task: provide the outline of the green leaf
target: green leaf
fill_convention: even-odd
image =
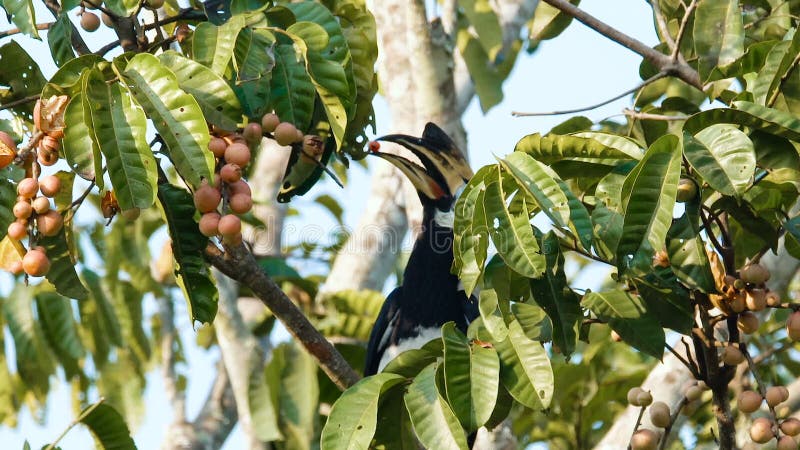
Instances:
[[[501,102],[503,98],[502,84],[507,74],[499,72],[490,59],[489,55],[479,40],[467,28],[462,28],[457,31],[456,44],[463,58],[475,87],[475,91],[479,99],[481,109],[484,113]]]
[[[706,293],[717,293],[713,274],[707,256],[704,242],[686,214],[678,219],[674,220],[668,236],[666,248],[672,270],[683,283],[691,289],[696,289]]]
[[[345,391],[334,404],[322,432],[320,440],[320,449],[325,450],[345,449],[350,450],[368,449],[376,429],[378,405],[381,395],[390,388],[404,381],[403,377],[395,374],[383,372],[363,379]]]
[[[796,142],[800,141],[800,119],[789,113],[743,101],[738,101],[734,103],[736,109],[723,108],[711,109],[692,115],[684,124],[684,130],[694,135],[704,128],[720,123],[728,123],[750,127],[772,134],[783,137]]]
[[[535,159],[526,153],[515,151],[499,163],[516,179],[519,186],[534,198],[539,207],[556,226],[562,229],[569,229],[580,241],[582,246],[587,249],[591,248],[592,236],[591,220],[587,210],[566,185],[549,167]]]
[[[393,373],[408,378],[413,378],[423,369],[432,363],[436,362],[442,355],[443,348],[441,339],[436,338],[423,345],[422,347],[408,350],[401,353],[387,364],[383,370],[383,372]]]
[[[6,18],[16,25],[22,32],[31,37],[36,39],[40,39],[36,25],[35,9],[32,0],[2,0],[2,6],[6,13]]]
[[[36,295],[36,305],[37,315],[41,324],[44,335],[53,353],[64,368],[65,374],[68,380],[82,372],[78,361],[83,358],[85,353],[73,316],[73,311],[69,300],[53,292],[42,292]]]
[[[489,289],[483,288],[479,294],[479,310],[484,326],[494,340],[501,341],[507,337],[508,331],[506,324],[499,306],[498,293],[493,289]]]
[[[191,319],[210,324],[217,312],[217,300],[218,294],[215,284],[203,255],[208,239],[200,233],[198,226],[193,217],[195,210],[191,194],[184,190],[168,184],[158,184],[158,199],[163,218],[167,224],[172,243],[172,248],[175,261],[175,271],[176,281],[184,293]]]
[[[369,340],[370,333],[383,303],[384,297],[380,292],[367,290],[357,291],[339,291],[325,298],[335,309],[330,325],[322,326],[319,328],[325,331],[325,336],[344,336],[365,341]]]
[[[442,327],[442,339],[444,346],[444,381],[446,389],[447,398],[453,412],[467,431],[474,431],[484,424],[490,417],[493,411],[498,392],[500,366],[498,356],[495,350],[491,348],[484,348],[478,345],[472,345],[462,333],[456,329],[453,322],[449,322]]]
[[[690,334],[694,323],[694,308],[690,301],[690,292],[680,284],[676,277],[669,268],[656,268],[653,272],[642,278],[635,278],[634,281],[637,291],[646,304],[647,310],[657,318],[662,327],[670,328],[682,334]]]
[[[639,160],[642,156],[642,150],[636,144],[624,137],[602,133],[590,132],[586,132],[573,135],[556,135],[550,134],[543,136],[537,133],[523,137],[515,146],[515,151],[523,152],[528,154],[537,160],[548,165],[564,159],[609,165],[615,165],[622,161],[629,160]]]
[[[70,168],[83,179],[91,180],[95,179],[95,167],[100,165],[95,163],[95,158],[100,159],[100,154],[92,139],[93,131],[89,127],[93,124],[84,120],[85,115],[83,98],[83,94],[76,94],[67,105],[64,118],[66,124],[62,146],[62,151]],[[95,156],[95,148],[97,151]]]
[[[454,208],[455,213],[454,228],[454,271],[459,277],[467,295],[471,295],[483,273],[487,254],[488,240],[488,230],[485,225],[485,211],[483,206],[484,200],[485,184],[484,180],[495,179],[497,170],[496,166],[484,166],[470,180],[459,197]]]
[[[261,441],[268,442],[280,440],[284,439],[278,424],[278,416],[277,405],[273,403],[273,396],[278,397],[271,392],[269,376],[265,373],[252,373],[249,382],[247,394],[247,401],[252,423],[257,424],[254,428],[253,433]],[[244,363],[251,367],[250,358]]]
[[[271,83],[272,101],[276,114],[284,121],[292,123],[301,129],[306,129],[309,125],[314,104],[315,88],[310,77],[306,71],[305,64],[292,45],[278,45],[274,48],[275,66],[272,73]]]
[[[82,272],[82,277],[89,289],[91,300],[95,303],[96,313],[99,319],[94,322],[101,324],[104,334],[104,338],[117,347],[123,347],[123,341],[120,323],[114,308],[108,298],[105,287],[102,285],[100,277],[94,272],[85,268]]]
[[[580,298],[569,287],[564,269],[565,260],[560,248],[557,236],[551,231],[542,237],[541,248],[546,260],[546,267],[543,277],[530,280],[532,295],[534,300],[547,314],[550,318],[553,326],[553,341],[562,351],[565,356],[569,357],[575,348],[579,322],[582,317],[582,312],[580,306]]]
[[[95,67],[101,68],[108,67],[108,63],[100,56],[93,54],[88,54],[71,59],[58,69],[58,70],[47,83],[41,91],[41,97],[45,98],[49,98],[54,95],[67,95],[72,98],[83,91],[81,78],[84,71]],[[66,121],[64,122],[68,125],[71,123]]]
[[[233,55],[236,40],[240,31],[245,25],[244,16],[236,15],[221,26],[216,26],[209,22],[202,22],[198,24],[192,36],[192,54],[195,61],[210,68],[213,72],[220,76],[224,76]]]
[[[526,277],[536,277],[540,275],[544,266],[544,259],[541,255],[530,224],[530,219],[523,200],[522,212],[513,216],[506,205],[506,199],[501,180],[487,185],[484,200],[484,207],[486,214],[486,225],[492,240],[498,252],[509,267]]]
[[[800,51],[800,33],[795,32],[791,40],[785,40],[780,42],[773,46],[767,55],[765,62],[752,84],[748,83],[748,90],[753,93],[754,102],[760,105],[771,106],[770,102],[774,103],[776,92],[782,89],[782,84],[786,83],[791,71],[797,70],[795,58]]]
[[[153,205],[155,199],[157,172],[155,159],[146,140],[146,118],[143,111],[134,104],[130,96],[116,83],[110,85],[105,82],[97,71],[91,71],[86,82],[85,95],[91,108],[89,112],[92,117],[92,137],[105,157],[108,173],[114,188],[114,193],[122,211],[138,208],[145,209]]]
[[[568,27],[572,20],[572,16],[544,2],[539,2],[534,13],[533,19],[530,23],[529,39],[534,42],[551,39],[556,37]],[[581,0],[569,0],[573,5],[578,6]]]
[[[663,329],[658,321],[652,314],[648,312],[640,297],[635,296],[628,292],[615,290],[606,292],[590,292],[583,299],[583,305],[588,308],[602,320],[608,322],[609,326],[620,335],[624,341],[635,348],[660,360],[664,353],[665,335]]]
[[[725,124],[718,124],[703,129],[694,137],[685,132],[684,137],[684,153],[686,158],[692,166],[712,188],[726,195],[740,197],[747,188],[753,177],[756,166],[756,158],[753,143],[746,134],[734,126]]]
[[[431,364],[421,371],[408,388],[404,398],[405,404],[416,434],[424,448],[445,450],[450,449],[466,450],[468,448],[465,434],[459,423],[458,419],[438,391],[436,383],[436,372],[439,364]]]
[[[47,280],[55,286],[57,292],[66,297],[81,300],[87,299],[89,294],[87,290],[83,285],[78,277],[75,266],[75,262],[69,252],[69,245],[66,238],[66,225],[54,236],[44,237],[39,241],[39,245],[43,246],[48,257],[51,263],[51,268],[45,276]]]
[[[533,340],[546,341],[552,339],[552,325],[544,310],[538,306],[527,303],[515,302],[511,304],[510,310],[513,316],[519,323],[524,332],[527,337]]]
[[[698,70],[703,81],[709,80],[712,76],[713,71],[718,68],[723,68],[733,63],[744,54],[744,40],[745,36],[742,18],[738,0],[717,0],[699,2],[695,12],[693,36],[695,47],[695,51],[699,58],[698,65]]]
[[[103,403],[96,403],[83,410],[80,416],[80,423],[88,427],[95,439],[97,448],[107,450],[136,450],[136,446],[126,423],[124,419],[117,410],[110,406]]]
[[[670,225],[677,192],[677,186],[680,176],[681,153],[679,147],[679,139],[673,135],[664,135],[651,145],[644,157],[628,175],[622,188],[622,205],[625,211],[622,235],[616,250],[618,267],[623,268],[638,264],[639,258],[643,258],[649,267],[651,255],[664,247],[666,235]]]
[[[235,64],[238,69],[236,76],[236,83],[234,88],[245,114],[252,119],[259,118],[265,114],[270,103],[270,90],[271,72],[275,64],[273,52],[275,43],[275,36],[267,30],[244,28],[238,35],[234,50]]]
[[[16,220],[16,218],[13,214],[12,210],[16,200],[17,194],[16,185],[3,176],[0,176],[0,237],[4,238],[7,234],[7,229],[10,224]]]
[[[194,188],[198,187],[202,179],[212,179],[214,163],[213,154],[206,149],[210,139],[207,124],[197,101],[179,87],[177,79],[171,71],[162,65],[156,57],[145,52],[132,57],[121,74],[129,90],[138,103],[142,106],[166,145],[171,159],[179,174]]]
[[[316,23],[305,21],[298,21],[287,28],[286,31],[299,37],[305,42],[309,50],[318,52],[323,50],[329,44],[329,37],[325,29]]]
[[[471,27],[477,34],[480,43],[485,51],[488,55],[490,61],[494,61],[502,47],[503,41],[503,31],[496,13],[493,9],[491,3],[487,0],[463,0],[459,2],[460,10],[466,17]]]
[[[137,0],[104,0],[104,6],[110,10],[114,14],[119,17],[129,17],[133,15],[137,12],[140,6],[140,2]]]
[[[159,60],[175,74],[180,88],[195,98],[203,112],[205,119],[209,122],[225,130],[235,131],[241,119],[241,106],[237,97],[226,81],[214,72],[206,67],[173,51],[168,51],[159,55]]]
[[[37,63],[14,39],[13,40],[0,47],[0,58],[3,62],[3,69],[0,73],[0,86],[4,86],[0,91],[0,104],[4,104],[29,97],[40,93],[46,82]],[[32,121],[33,102],[27,102],[9,109]],[[13,2],[21,4],[31,3],[27,0],[22,0]]]
[[[523,405],[533,409],[544,409],[549,407],[553,395],[554,379],[550,361],[541,343],[528,338],[519,323],[515,320],[508,323],[509,334],[506,340],[494,343],[501,359],[501,380],[512,396]]]
[[[49,28],[47,34],[48,44],[50,48],[51,54],[57,66],[61,67],[67,62],[75,57],[73,51],[71,42],[72,32],[72,25],[67,14],[61,14],[54,24]]]
[[[2,305],[4,318],[10,333],[13,338],[17,370],[22,381],[26,387],[32,391],[38,400],[44,401],[49,389],[49,378],[55,371],[52,360],[45,342],[40,322],[35,320],[32,309],[32,289],[19,284],[4,301]]]
[[[296,342],[285,347],[285,364],[282,369],[278,398],[280,406],[280,427],[286,437],[285,441],[287,448],[312,448],[312,442],[315,436],[315,427],[318,416],[319,396],[319,386],[317,376],[319,369],[311,355]]]

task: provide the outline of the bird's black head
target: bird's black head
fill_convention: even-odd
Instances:
[[[376,140],[396,143],[410,150],[420,160],[424,167],[420,166],[401,156],[389,153],[375,151],[371,153],[383,158],[399,168],[410,180],[417,190],[423,205],[431,205],[444,212],[451,210],[455,202],[458,192],[473,175],[472,171],[461,152],[453,141],[443,130],[433,123],[428,123],[425,128],[422,137],[416,137],[399,134],[386,135]]]

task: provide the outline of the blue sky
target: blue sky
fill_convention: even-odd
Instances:
[[[544,42],[533,55],[522,55],[504,88],[505,100],[484,116],[475,99],[464,116],[464,124],[467,131],[470,159],[474,169],[494,162],[494,155],[500,156],[509,153],[520,138],[533,132],[545,132],[570,116],[519,118],[511,117],[511,111],[547,111],[568,109],[594,104],[617,95],[637,85],[640,57],[577,23],[573,23],[563,34],[554,40]],[[37,449],[56,438],[72,419],[69,387],[60,380],[53,383],[45,426],[37,425],[26,410],[21,411],[19,427],[14,430],[0,426],[0,441],[5,449],[21,448],[25,438]],[[602,20],[650,45],[657,41],[653,28],[649,5],[644,0],[583,0],[581,7]],[[193,418],[200,406],[211,384],[214,365],[219,356],[217,351],[205,351],[194,347],[194,333],[180,301],[176,315],[187,354],[189,366],[183,369],[191,372],[187,395],[188,417]],[[148,388],[145,395],[146,415],[133,436],[140,450],[159,448],[167,425],[171,420],[170,409],[165,400],[160,374],[156,370],[147,377]],[[342,190],[330,182],[320,183],[307,196],[312,199],[322,193],[328,193],[340,200],[345,207],[345,224],[355,225],[366,203],[369,186],[369,172],[354,164],[349,176],[349,184]],[[295,206],[304,213],[290,220],[298,227],[306,223],[335,225],[331,219],[307,199],[300,199]],[[30,51],[41,65],[46,76],[52,75],[55,67],[50,59],[46,41],[30,45],[30,39],[19,39],[20,43]],[[91,437],[86,430],[76,426],[61,442],[62,449],[91,449]],[[601,108],[583,113],[594,121],[620,114],[622,109],[630,105],[630,98],[626,97]],[[377,135],[390,132],[390,114],[381,98],[376,100]],[[110,34],[87,34],[87,42],[93,50],[110,40]],[[243,440],[237,428],[223,448],[230,450],[243,448]],[[48,13],[37,10],[41,21],[51,20]],[[0,20],[0,30],[10,28],[4,18]],[[8,283],[9,278],[0,276],[0,285]]]

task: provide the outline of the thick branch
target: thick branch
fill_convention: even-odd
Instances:
[[[225,253],[215,246],[210,244],[206,250],[206,258],[221,272],[251,289],[256,297],[260,299],[284,325],[291,335],[299,341],[318,362],[323,370],[340,389],[345,389],[358,381],[359,376],[330,342],[328,342],[272,280],[261,269],[250,252],[242,243],[235,247],[227,247]]]
[[[642,56],[656,68],[680,79],[699,90],[703,89],[699,74],[692,68],[686,64],[673,60],[670,56],[657,51],[638,40],[612,27],[573,5],[566,0],[542,0],[572,17],[606,37],[617,43]]]
[[[75,25],[71,22],[69,22],[71,29],[71,45],[79,55],[83,55],[91,53],[91,51],[86,44]],[[49,11],[54,15],[57,19],[61,11],[61,6],[57,0],[45,0],[45,5]]]

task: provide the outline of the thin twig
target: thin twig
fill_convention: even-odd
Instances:
[[[56,438],[56,440],[44,448],[44,450],[53,450],[61,439],[63,439],[70,430],[79,423],[96,409],[99,405],[106,400],[102,397],[96,402],[88,407],[74,420],[69,424],[67,428],[63,430],[61,434]]]
[[[674,121],[678,121],[687,120],[689,116],[684,115],[680,115],[674,116],[641,112],[627,108],[623,109],[623,114],[633,119],[642,120]]]
[[[656,81],[667,76],[667,72],[661,72],[651,77],[632,88],[624,92],[602,102],[588,106],[574,109],[548,112],[525,112],[513,111],[511,115],[517,117],[548,116],[570,114],[595,109],[610,103],[631,94]]]
[[[686,28],[689,21],[690,17],[697,5],[697,0],[692,0],[688,7],[686,7],[685,12],[683,17],[677,34],[675,40],[675,45],[670,56],[671,59],[676,62],[678,61],[680,45],[685,35]]]
[[[677,46],[670,33],[669,28],[660,6],[659,0],[651,0],[651,4],[659,31],[664,40],[671,51],[677,48]]]
[[[0,105],[0,111],[16,107],[25,104],[29,103],[34,102],[40,98],[40,94],[36,94],[19,99]]]
[[[685,365],[695,378],[699,378],[699,373],[694,365],[684,358],[671,346],[665,342],[665,346],[679,361]]]
[[[14,28],[4,31],[0,32],[0,39],[20,33],[24,32],[18,28]],[[48,22],[36,24],[36,29],[42,31],[48,29],[56,23],[54,22]]]
[[[756,383],[758,391],[762,398],[766,399],[766,387],[757,370],[756,365],[751,355],[750,355],[746,345],[739,343],[739,349],[744,356],[747,362],[748,368]],[[774,407],[767,402],[768,409],[770,413],[772,422],[773,424],[777,424],[777,416]],[[780,438],[780,431],[779,427],[774,427],[776,440]]]
[[[636,432],[641,424],[641,421],[643,417],[644,413],[646,409],[646,406],[642,406],[640,409],[639,413],[632,432],[630,442],[632,442],[632,438],[633,436]],[[631,450],[631,444],[629,443],[627,449]]]
[[[669,424],[665,427],[662,439],[659,445],[659,450],[664,450],[668,441],[668,437],[671,432],[672,428],[676,422],[681,410],[688,405],[689,401],[684,395],[679,403],[674,409],[674,411],[672,411]]]
[[[120,45],[120,40],[116,40],[111,42],[105,45],[96,51],[95,54],[99,56],[103,56],[107,53],[112,50],[116,47]]]

